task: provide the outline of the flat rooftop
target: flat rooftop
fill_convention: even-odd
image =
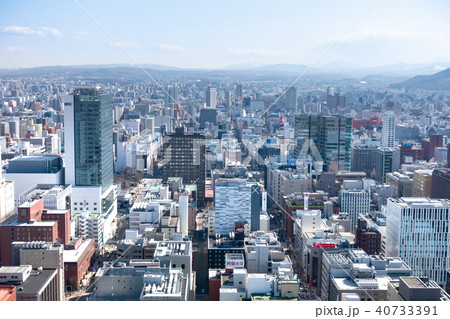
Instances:
[[[338,278],[332,277],[332,280],[335,284],[338,290],[362,290],[366,291],[375,290],[387,290],[389,281],[392,279],[387,276],[382,276],[373,278],[364,279],[357,279],[353,280],[349,278]]]
[[[41,200],[41,198],[37,198],[39,199],[31,200],[32,201],[27,201],[23,203],[18,207],[20,208],[27,208],[31,207]]]
[[[64,250],[63,255],[63,259],[65,263],[68,262],[77,263],[79,259],[83,256],[83,254],[88,247],[91,243],[93,239],[88,239],[77,248],[79,249],[73,250]]]
[[[433,199],[422,197],[404,197],[400,198],[389,198],[389,202],[390,201],[403,208],[414,207],[433,208],[450,208],[450,200],[446,199]]]
[[[186,255],[184,256],[190,255],[189,242],[183,241],[177,241],[179,242],[171,241],[168,242],[164,241],[160,241],[156,249],[154,257],[173,255]]]
[[[421,280],[417,277],[402,277],[403,282],[410,288],[427,288],[430,286],[428,286]]]
[[[45,221],[25,222],[18,222],[18,217],[16,214],[15,216],[7,221],[6,221],[1,225],[0,226],[12,227],[16,226],[21,227],[52,227],[58,222],[54,221]]]
[[[25,265],[23,266],[4,266],[0,267],[0,273],[7,274],[19,273],[23,273],[27,271],[28,270],[30,266],[29,265]]]
[[[57,269],[46,269],[41,271],[33,270],[27,280],[19,286],[24,288],[21,292],[18,288],[17,295],[23,294],[38,293],[43,289],[44,289],[47,284],[57,273]]]

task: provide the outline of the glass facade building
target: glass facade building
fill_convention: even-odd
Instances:
[[[75,158],[74,162],[75,166],[75,186],[102,186],[102,192],[107,190],[113,183],[113,150],[112,132],[113,128],[112,109],[112,97],[108,94],[103,94],[97,89],[82,88],[84,89],[74,89],[74,134]]]
[[[297,157],[302,153],[302,149],[314,157],[314,144],[317,149],[324,162],[324,171],[350,171],[351,161],[351,151],[352,119],[348,117],[341,116],[305,115],[297,115],[295,118],[295,137],[297,141],[297,145],[295,153]]]

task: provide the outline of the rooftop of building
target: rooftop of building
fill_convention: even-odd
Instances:
[[[33,155],[17,157],[13,159],[10,160],[10,162],[26,162],[24,161],[31,162],[39,162],[51,160],[61,158],[61,156],[59,155],[45,154],[47,155]]]
[[[28,208],[33,206],[41,200],[41,198],[35,198],[37,199],[32,199],[28,201],[26,201],[19,206],[19,208]]]
[[[190,247],[190,241],[160,241],[157,246],[156,250],[155,251],[154,257],[159,257],[173,255],[182,255],[187,256],[191,254]]]
[[[38,184],[21,195],[24,196],[31,197],[31,198],[39,196],[50,195],[57,195],[57,194],[62,192],[67,189],[71,185],[63,185],[43,184]]]
[[[403,208],[412,208],[416,207],[433,208],[450,208],[450,200],[446,199],[433,199],[422,197],[404,197],[400,198],[389,198],[389,201]]]
[[[239,253],[227,253],[225,256],[226,260],[242,260],[244,259],[243,254]]]
[[[2,224],[1,223],[0,227],[46,227],[53,227],[56,223],[57,225],[57,221],[34,221],[34,220],[27,222],[18,222],[18,216],[16,215]]]
[[[236,249],[244,249],[244,240],[238,240],[230,239],[229,236],[221,236],[218,238],[214,238],[208,237],[208,249],[227,249],[231,248]]]
[[[332,280],[335,284],[338,290],[362,290],[366,291],[375,290],[387,290],[389,281],[392,279],[387,276],[378,276],[374,278],[361,278],[363,279],[355,278],[356,279],[348,278],[340,278],[332,277],[331,281]]]
[[[23,243],[23,245],[21,248],[21,250],[29,250],[38,249],[42,250],[44,249],[49,250],[53,248],[58,248],[58,249],[63,246],[62,244],[58,243],[49,242],[41,241],[33,241],[31,242],[13,242],[13,244],[18,243]]]
[[[168,273],[150,273],[144,274],[144,285],[141,299],[150,298],[156,298],[168,296],[181,295],[186,288],[183,282],[184,280],[182,272],[176,270],[172,270]],[[157,269],[153,269],[156,271]]]
[[[46,215],[47,214],[57,215],[59,214],[64,215],[68,213],[70,211],[66,209],[44,209]]]
[[[64,250],[63,255],[63,259],[65,263],[77,263],[84,255],[84,253],[88,247],[92,244],[93,239],[87,239],[77,248],[79,249],[71,250]]]
[[[27,265],[21,265],[19,266],[4,266],[0,267],[0,273],[6,274],[23,273],[27,271],[31,266]]]
[[[0,285],[0,300],[4,300],[8,299],[10,295],[14,293],[15,289],[15,286],[13,285]]]
[[[400,291],[400,287],[401,281],[408,289],[430,289],[434,291],[439,290],[439,293],[433,295],[437,298],[432,301],[450,301],[450,295],[444,290],[435,282],[430,280],[426,277],[422,278],[414,276],[402,276],[390,281],[390,284],[401,295]],[[427,293],[427,299],[430,300],[431,294]],[[419,299],[415,301],[421,301]]]
[[[17,295],[28,293],[26,294],[36,293],[40,293],[46,286],[49,281],[50,280],[57,275],[57,269],[49,269],[39,270],[33,269],[30,274],[30,275],[17,289]]]
[[[426,176],[432,176],[433,170],[431,169],[418,169],[420,170],[415,170],[414,173],[415,173]]]

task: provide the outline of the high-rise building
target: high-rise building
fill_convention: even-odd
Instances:
[[[165,106],[167,107],[172,104],[178,103],[179,101],[179,93],[178,95],[179,90],[177,86],[168,86],[165,93]]]
[[[430,134],[428,138],[422,139],[422,147],[424,150],[424,159],[428,161],[433,158],[434,158],[434,152],[436,147],[442,147],[443,145],[443,135]]]
[[[413,197],[425,197],[430,198],[431,196],[431,192],[432,176],[433,170],[416,170],[415,172],[414,170],[413,185]]]
[[[365,172],[369,176],[374,177],[375,173],[376,163],[376,147],[364,146],[352,146],[351,157],[351,171],[356,172]]]
[[[376,176],[375,178],[377,182],[384,184],[386,181],[386,174],[398,170],[400,166],[400,152],[398,148],[383,148],[381,147],[376,149]]]
[[[355,190],[341,190],[339,195],[340,205],[340,212],[348,214],[350,221],[350,232],[354,233],[358,220],[360,214],[364,215],[370,213],[370,197],[368,192],[364,190]]]
[[[295,136],[297,143],[295,154],[298,158],[310,154],[318,161],[316,149],[323,160],[323,167],[324,171],[350,171],[351,163],[352,120],[351,118],[337,115],[335,116],[309,115],[297,115],[295,118]]]
[[[442,169],[437,169],[433,170],[432,176],[431,189],[431,197],[438,199],[450,199],[450,168],[444,168]]]
[[[113,230],[110,226],[117,213],[117,189],[113,182],[113,108],[111,95],[101,91],[99,87],[82,87],[74,89],[73,93],[64,97],[65,157],[66,165],[65,184],[72,184],[72,214],[76,213],[83,209],[88,210],[93,213],[99,213],[105,218],[104,241],[112,236]]]
[[[237,84],[236,87],[236,97],[240,99],[242,99],[243,95],[243,88],[242,84]]]
[[[230,91],[226,91],[225,94],[225,105],[227,109],[230,109],[232,104],[232,100],[231,93]]]
[[[400,164],[410,164],[414,163],[418,160],[423,160],[424,158],[424,152],[423,148],[418,147],[412,143],[411,143],[406,142],[401,144],[400,151]]]
[[[450,142],[447,146],[447,166],[445,167],[450,168]]]
[[[200,111],[200,119],[199,117],[200,127],[204,129],[207,122],[211,124],[216,124],[217,118],[217,109],[215,108],[202,108]]]
[[[390,111],[387,111],[389,112],[384,113],[382,121],[383,121],[382,130],[382,146],[385,148],[390,148],[395,147],[395,113]]]
[[[434,161],[438,163],[442,163],[443,164],[447,162],[447,157],[448,157],[447,153],[448,151],[447,147],[441,146],[443,147],[435,147],[434,154]]]
[[[206,103],[207,107],[211,107],[215,108],[217,105],[217,92],[216,88],[208,87],[206,90]]]
[[[162,169],[163,181],[167,181],[171,177],[181,177],[186,184],[193,184],[197,185],[197,194],[198,206],[201,207],[204,205],[205,197],[206,163],[206,151],[205,136],[199,133],[189,134],[185,134],[184,127],[177,127],[174,133],[164,136],[163,150],[164,154],[164,160],[162,164]]]
[[[328,87],[327,90],[327,94],[326,103],[327,107],[330,112],[337,112],[337,108],[340,107],[345,107],[346,105],[346,98],[345,96],[341,96],[340,94],[336,92],[335,87]]]
[[[386,184],[390,185],[392,187],[393,193],[393,197],[412,197],[413,195],[413,180],[411,179],[407,176],[398,172],[395,172],[391,173],[387,173],[386,176]]]
[[[297,111],[297,87],[293,86],[286,91],[286,110],[290,112],[291,114],[295,114]]]
[[[449,244],[448,227],[450,220],[450,200],[418,198],[389,198],[387,204],[386,237],[386,243],[385,252],[386,256],[402,258],[413,270],[413,275],[422,277],[426,276],[440,284],[444,284],[446,279],[446,271],[448,267]]]
[[[261,208],[261,189],[259,183],[249,182],[243,179],[220,179],[215,182],[215,230],[216,234],[225,235],[235,231],[235,223],[238,222],[248,223],[251,229],[259,230],[259,217]],[[258,225],[252,225],[252,222],[257,222]]]

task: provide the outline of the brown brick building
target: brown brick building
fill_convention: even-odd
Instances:
[[[33,241],[60,242],[65,245],[69,242],[70,230],[70,210],[56,211],[43,211],[44,199],[40,198],[24,203],[18,207],[18,215],[0,225],[0,258],[2,266],[12,265],[12,249],[11,244],[15,241],[24,241],[28,242]]]
[[[429,138],[423,139],[422,142],[422,147],[424,150],[424,159],[428,161],[432,158],[434,158],[434,153],[435,147],[442,147],[443,145],[443,135],[430,135]]]
[[[89,269],[91,265],[92,259],[96,251],[95,246],[95,241],[91,239],[87,239],[83,241],[80,237],[74,242],[68,243],[68,248],[72,248],[74,249],[64,250],[64,254],[63,258],[64,262],[64,272],[65,284],[69,289],[74,290],[79,289],[81,281]]]
[[[70,210],[44,210],[42,216],[42,221],[58,221],[58,238],[65,247],[69,243],[70,239]]]
[[[377,229],[373,228],[368,228],[367,221],[363,218],[358,218],[357,224],[357,228],[355,230],[355,247],[363,249],[368,255],[376,255],[381,253],[381,234]]]

